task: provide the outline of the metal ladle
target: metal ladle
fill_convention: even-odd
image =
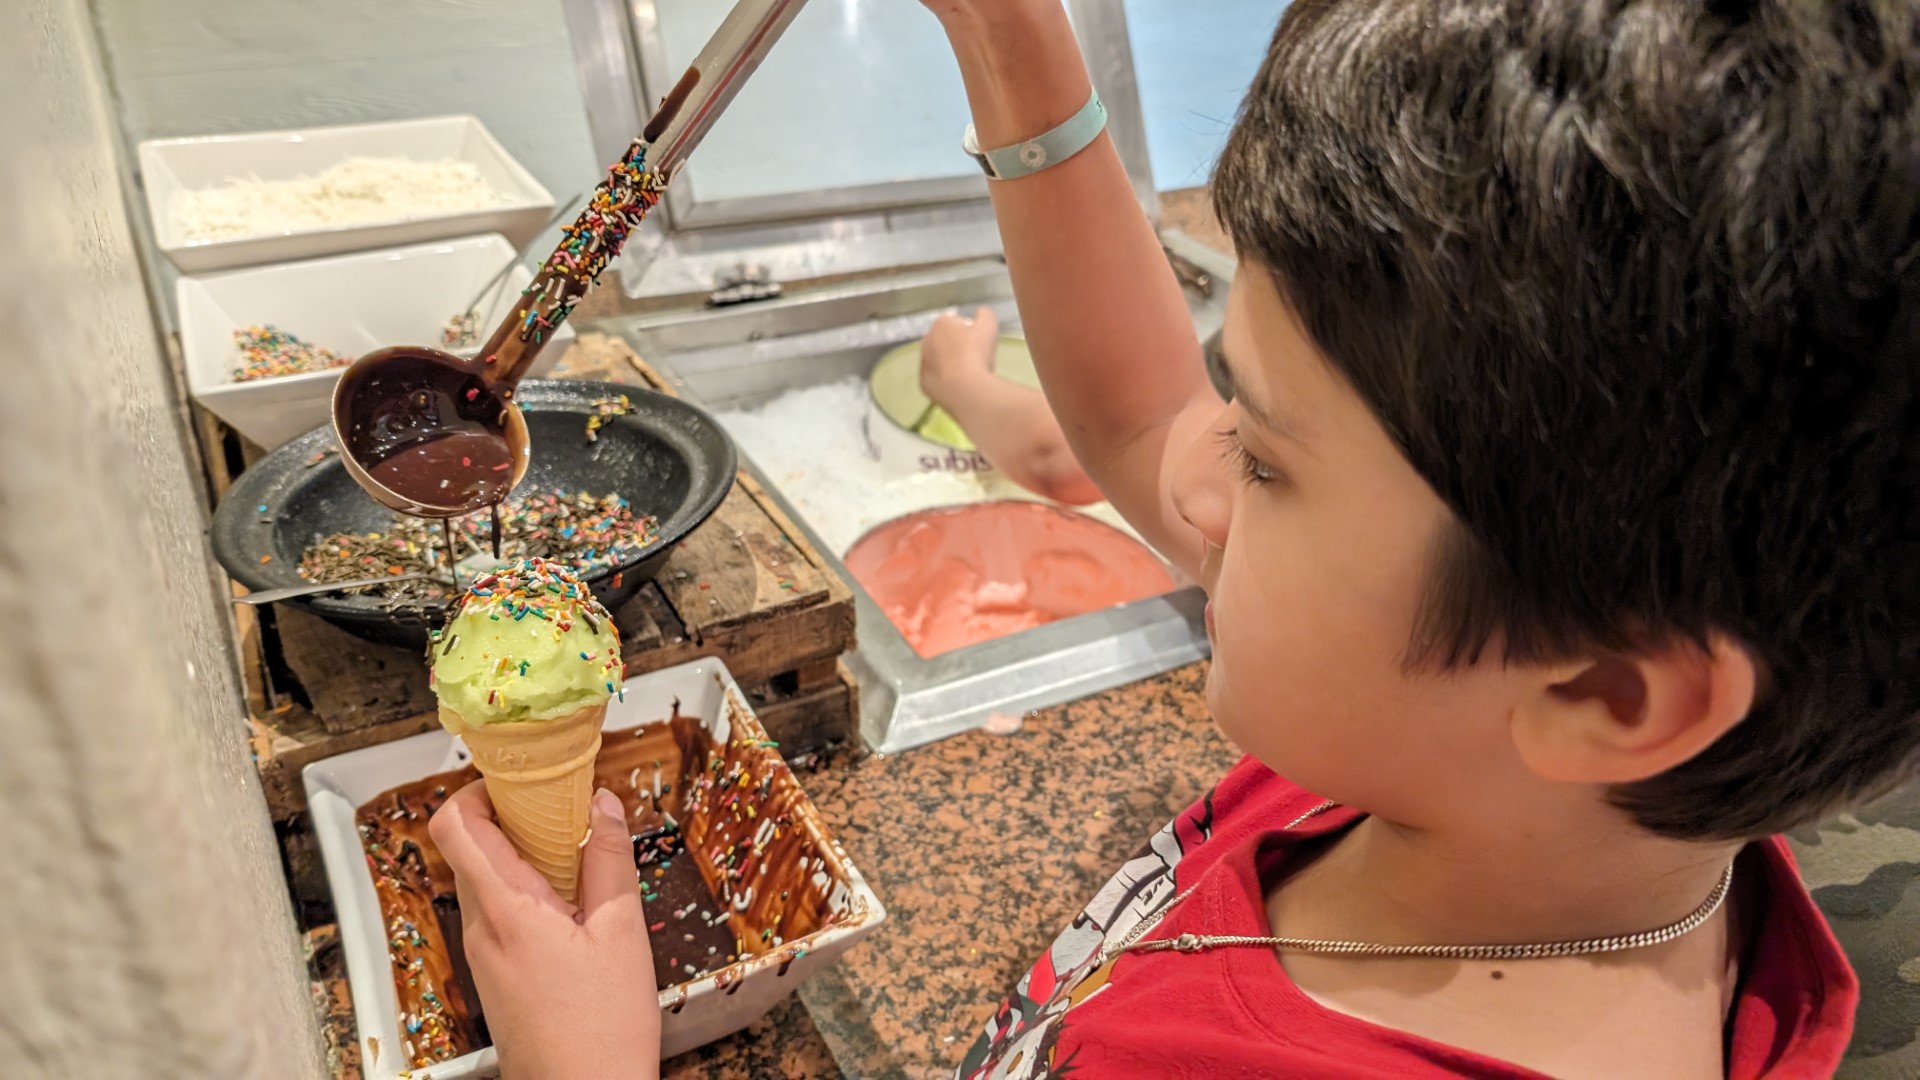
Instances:
[[[621,160],[615,165],[525,293],[478,352],[468,360],[427,346],[385,348],[362,357],[344,372],[334,391],[331,416],[348,473],[377,500],[394,511],[422,517],[450,518],[498,504],[524,476],[531,455],[526,424],[511,395],[537,355],[593,282],[579,270],[583,260],[610,259],[638,225],[652,202],[641,203],[620,215],[610,238],[601,212],[615,193],[648,183],[655,201],[801,9],[806,0],[740,0]]]

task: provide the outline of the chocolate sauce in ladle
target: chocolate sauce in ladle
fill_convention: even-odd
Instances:
[[[514,481],[514,450],[499,421],[507,403],[480,374],[466,369],[466,361],[448,362],[420,351],[393,348],[362,359],[366,367],[347,394],[350,422],[342,432],[345,450],[384,488],[410,503],[429,508],[477,508],[504,498]]]

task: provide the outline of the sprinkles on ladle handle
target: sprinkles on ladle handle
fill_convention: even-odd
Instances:
[[[540,343],[565,321],[584,293],[592,286],[664,194],[664,183],[646,165],[647,143],[637,138],[595,191],[588,206],[575,222],[563,228],[563,240],[522,294],[523,303],[515,312],[520,340]]]

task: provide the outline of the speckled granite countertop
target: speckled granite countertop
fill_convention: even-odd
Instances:
[[[1206,715],[1203,666],[1198,665],[1033,715],[1015,735],[968,734],[899,755],[830,763],[801,776],[802,784],[889,910],[889,923],[827,971],[805,984],[799,994],[749,1030],[668,1063],[666,1076],[743,1078],[776,1076],[947,1077],[992,1008],[1112,871],[1170,817],[1199,797],[1237,758]]]

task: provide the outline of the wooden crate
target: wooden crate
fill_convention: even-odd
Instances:
[[[811,754],[851,738],[857,729],[857,685],[839,658],[856,643],[853,593],[750,477],[743,475],[713,516],[678,546],[659,575],[616,613],[629,677],[711,655],[722,659],[746,691],[756,711],[790,758]],[[425,657],[415,651],[367,643],[295,607],[276,605],[258,618],[241,617],[255,752],[274,819],[288,822],[306,809],[299,770],[322,758],[434,729],[436,722]],[[559,376],[617,382],[673,393],[667,382],[615,338],[586,333],[559,364]],[[214,485],[225,481],[216,465]]]

